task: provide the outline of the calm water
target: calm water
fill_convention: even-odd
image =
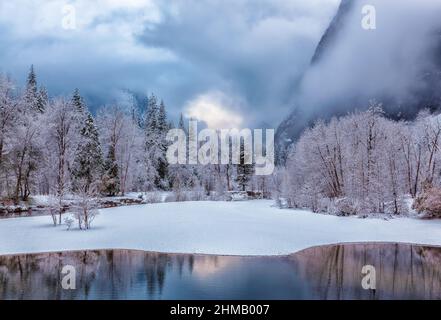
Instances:
[[[74,252],[9,256],[0,256],[0,299],[441,299],[441,248],[405,245],[383,244],[356,244],[352,245],[337,245],[313,248],[289,256],[277,257],[243,257],[167,254],[122,250]],[[77,290],[63,290],[61,286],[61,270],[65,264],[76,267]],[[363,265],[376,266],[376,290],[364,290],[361,285]]]

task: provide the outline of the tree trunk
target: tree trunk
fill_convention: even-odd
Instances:
[[[226,173],[227,183],[227,187],[228,191],[231,191],[232,190],[231,185],[230,169],[230,165],[228,163],[226,166]]]
[[[84,221],[86,231],[88,229],[89,229],[88,217],[88,213],[86,208],[83,209],[84,215]]]
[[[22,175],[23,166],[26,150],[26,148],[24,148],[22,152],[19,164],[17,170],[17,178],[14,196],[14,203],[17,204],[18,204],[19,199],[19,195],[21,187]]]

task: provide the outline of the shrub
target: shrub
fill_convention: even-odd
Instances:
[[[66,217],[65,216],[64,221],[67,227],[67,230],[70,230],[72,227],[74,223],[74,219],[73,219],[70,217]]]
[[[162,201],[162,196],[160,192],[149,192],[145,194],[144,199],[145,203],[151,204],[156,203],[161,203]]]
[[[432,187],[427,189],[418,196],[415,201],[413,205],[413,209],[414,209],[419,213],[423,213],[431,217],[437,217],[437,218],[441,217],[441,188],[437,187]]]
[[[356,201],[351,200],[353,199],[345,198],[340,198],[335,201],[335,206],[336,214],[342,216],[348,216],[355,215],[359,213],[360,209]]]

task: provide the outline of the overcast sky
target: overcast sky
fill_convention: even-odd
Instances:
[[[22,85],[30,65],[34,64],[41,84],[46,85],[52,95],[69,93],[77,86],[92,101],[108,102],[117,97],[121,89],[128,89],[144,93],[154,92],[164,99],[174,117],[180,112],[199,118],[214,127],[256,125],[263,121],[276,126],[292,106],[292,90],[310,60],[316,45],[337,9],[340,0],[85,0],[68,1],[54,0],[0,0],[0,71],[8,73]],[[69,16],[64,5],[71,5],[75,8],[76,28],[72,30],[63,29],[63,24]]]

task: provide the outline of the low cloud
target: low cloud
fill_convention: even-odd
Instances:
[[[18,0],[0,2],[0,71],[7,72],[23,83],[30,64],[34,64],[41,83],[45,83],[52,94],[65,94],[78,87],[96,104],[105,103],[117,96],[120,89],[130,89],[144,94],[154,92],[166,101],[171,115],[177,115],[187,103],[208,92],[220,91],[229,96],[239,98],[243,103],[234,112],[241,115],[245,122],[278,122],[292,105],[292,91],[307,65],[316,45],[336,10],[339,0],[241,0],[235,1],[213,0],[166,0],[100,0],[96,1],[80,0],[65,1],[55,0]],[[64,30],[61,26],[63,15],[62,8],[66,3],[75,7],[77,28],[73,30]]]
[[[352,8],[345,21],[344,28],[338,31],[338,35],[325,50],[320,61],[307,71],[300,85],[296,103],[304,113],[314,113],[323,114],[335,112],[336,107],[342,110],[365,107],[367,100],[378,97],[386,97],[394,100],[395,105],[399,105],[401,101],[409,101],[414,93],[421,90],[424,85],[423,80],[427,73],[435,70],[432,57],[435,45],[439,45],[440,37],[435,35],[441,31],[440,15],[441,9],[441,2],[437,0],[406,1],[398,0],[371,0],[367,2],[363,0],[354,0]],[[361,27],[362,7],[367,4],[372,5],[376,8],[377,30],[366,30]]]

